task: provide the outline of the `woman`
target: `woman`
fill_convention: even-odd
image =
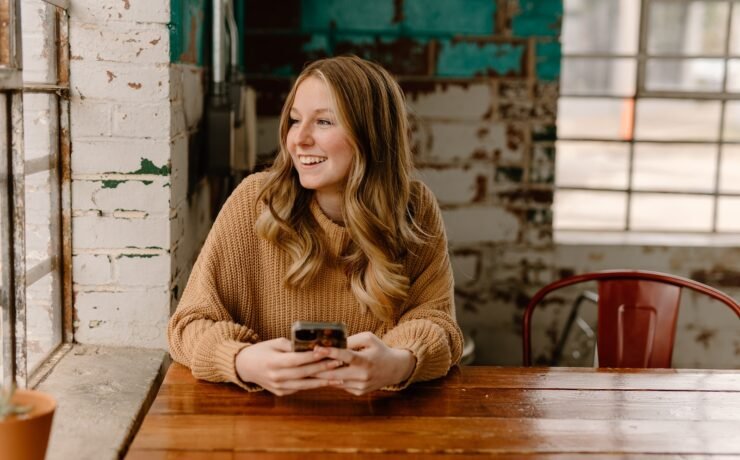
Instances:
[[[196,262],[167,334],[173,359],[191,368],[194,377],[215,382],[229,381],[249,390],[264,388],[278,395],[330,385],[357,395],[378,389],[401,389],[413,382],[441,377],[461,358],[462,336],[455,319],[452,279],[443,224],[434,196],[421,182],[411,180],[412,165],[404,96],[394,79],[379,65],[354,57],[337,57],[314,62],[300,74],[287,99],[280,118],[280,151],[269,171],[248,176],[231,195],[220,212]],[[318,347],[308,352],[293,352],[288,338],[292,322],[299,320],[343,322],[349,333],[346,349]]]

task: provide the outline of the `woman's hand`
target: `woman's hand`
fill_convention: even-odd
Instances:
[[[402,382],[409,378],[416,366],[416,358],[409,350],[390,348],[372,332],[364,332],[348,337],[347,341],[348,349],[317,347],[313,352],[324,358],[329,358],[335,362],[343,362],[345,366],[337,369],[320,372],[314,377],[330,381],[330,385],[341,388],[355,395],[361,395],[384,387]]]
[[[243,381],[254,383],[279,396],[291,394],[297,391],[322,387],[337,383],[330,380],[316,376],[319,372],[331,370],[343,364],[339,361],[327,360],[323,353],[315,352],[293,352],[291,342],[285,338],[280,338],[262,342],[245,347],[238,353],[235,361],[237,374]]]

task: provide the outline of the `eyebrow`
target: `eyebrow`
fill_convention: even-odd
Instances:
[[[327,113],[331,114],[335,113],[331,109],[327,108],[321,108],[313,111],[314,114],[318,114]],[[295,107],[291,107],[290,112],[291,113],[295,112],[294,111],[299,113],[299,112]]]

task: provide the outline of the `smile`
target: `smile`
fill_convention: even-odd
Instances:
[[[321,163],[327,160],[327,158],[325,157],[311,156],[299,156],[298,159],[301,164],[305,165],[309,165]]]

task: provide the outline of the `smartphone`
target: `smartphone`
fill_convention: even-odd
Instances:
[[[346,336],[344,324],[337,322],[319,322],[297,321],[291,326],[293,351],[310,351],[316,346],[342,348],[346,348]]]

